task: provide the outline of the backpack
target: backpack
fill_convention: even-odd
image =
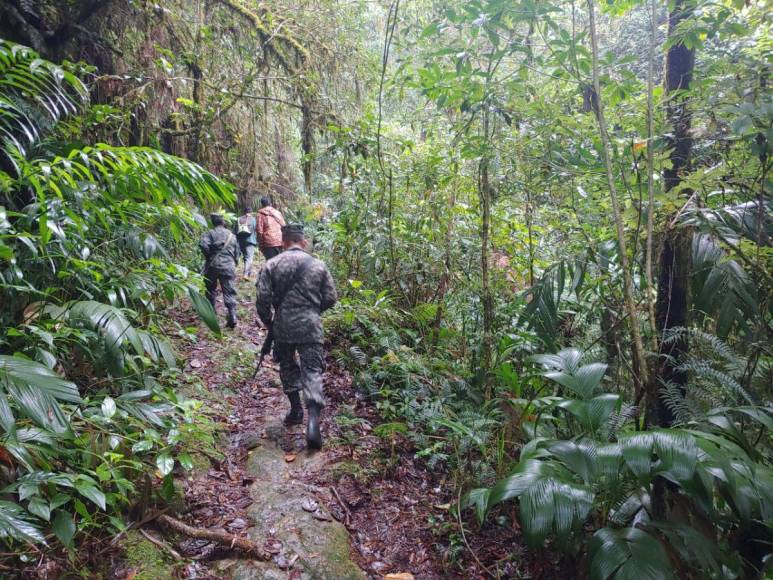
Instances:
[[[249,223],[249,218],[245,217],[241,217],[243,218],[239,218],[238,223],[237,235],[241,238],[248,237],[252,235],[253,233]],[[241,221],[244,219],[246,221]]]

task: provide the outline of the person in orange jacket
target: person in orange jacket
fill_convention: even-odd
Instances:
[[[265,196],[260,199],[261,207],[257,214],[257,218],[256,231],[259,248],[265,259],[268,260],[282,252],[282,227],[285,226],[285,220],[282,214],[275,208],[271,205],[271,201],[269,197]]]

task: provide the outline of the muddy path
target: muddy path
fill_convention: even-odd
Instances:
[[[321,452],[306,451],[304,426],[285,428],[281,421],[290,406],[281,390],[279,379],[270,359],[253,382],[251,376],[264,333],[255,320],[253,283],[242,280],[239,285],[239,326],[233,331],[225,330],[222,339],[200,329],[197,342],[177,344],[185,360],[185,372],[199,376],[211,418],[225,426],[219,449],[224,456],[210,459],[208,467],[200,468],[181,483],[186,507],[180,518],[192,525],[251,537],[274,555],[270,563],[233,558],[233,554],[203,540],[182,540],[175,543],[182,556],[193,560],[181,575],[199,578],[390,578],[431,578],[450,577],[443,564],[444,548],[434,534],[450,516],[442,481],[414,464],[400,435],[375,436],[375,410],[355,392],[348,374],[329,357],[325,385],[328,402],[321,423],[325,444]],[[191,313],[179,312],[174,315],[182,325],[197,325]]]

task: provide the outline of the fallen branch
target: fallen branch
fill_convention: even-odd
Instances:
[[[157,538],[149,533],[143,529],[139,529],[140,533],[149,541],[158,547],[169,553],[172,557],[179,561],[183,560],[182,556],[175,550],[165,542]]]
[[[135,528],[139,528],[145,524],[158,518],[171,508],[168,506],[161,510],[145,516],[140,520],[129,524],[126,529],[117,534],[108,544],[108,545],[99,552],[100,555],[112,548],[126,533],[126,532]]]
[[[231,549],[235,548],[248,554],[258,560],[264,561],[268,561],[272,558],[271,554],[264,549],[252,540],[227,533],[223,531],[192,527],[168,515],[162,515],[158,517],[158,522],[176,531],[192,538],[213,541],[226,546]]]
[[[344,512],[345,516],[345,524],[347,527],[351,525],[351,513],[348,507],[341,498],[338,493],[335,487],[331,486],[330,489]]]

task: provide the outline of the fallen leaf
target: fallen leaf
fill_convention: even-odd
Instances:
[[[302,500],[301,506],[303,510],[308,512],[312,512],[312,513],[317,511],[319,507],[318,503],[314,500],[307,497]]]
[[[0,447],[0,461],[1,461],[12,467],[14,463],[12,458],[11,456],[7,451],[5,447],[1,446]]]
[[[199,368],[202,366],[202,362],[200,360],[196,359],[192,359],[189,364],[193,368]]]
[[[413,574],[405,572],[407,573],[395,573],[385,575],[385,580],[413,580],[414,578]]]
[[[291,453],[289,453],[284,456],[285,461],[289,463],[294,461],[296,459],[297,455],[298,454]]]
[[[265,541],[264,547],[267,552],[271,554],[277,554],[281,553],[283,547],[282,542],[275,538],[270,538]]]

